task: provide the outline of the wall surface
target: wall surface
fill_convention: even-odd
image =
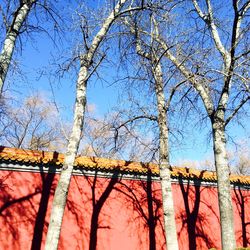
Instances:
[[[71,183],[61,234],[59,249],[104,250],[159,250],[164,249],[165,240],[163,230],[160,183],[151,181],[149,176],[147,181],[120,179],[114,174],[113,178],[107,178],[80,176],[73,176]],[[8,249],[12,250],[27,249],[37,250],[44,247],[45,238],[48,226],[51,204],[58,178],[58,174],[52,174],[11,171],[0,171],[0,249]],[[179,181],[179,184],[173,184],[174,200],[179,243],[181,250],[209,249],[213,247],[220,249],[220,234],[217,195],[215,187],[201,185],[198,181],[195,186],[191,183]],[[237,187],[232,189],[232,198],[234,203],[235,217],[235,230],[238,246],[250,246],[250,191]]]

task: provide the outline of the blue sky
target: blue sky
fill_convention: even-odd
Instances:
[[[46,38],[38,40],[36,45],[39,49],[38,51],[31,46],[27,46],[23,51],[21,63],[23,69],[27,74],[29,84],[24,87],[22,82],[18,87],[22,93],[27,93],[21,97],[23,97],[37,91],[39,92],[43,92],[50,97],[51,87],[48,83],[47,77],[42,77],[38,80],[38,74],[35,73],[41,68],[49,64],[50,52],[52,49],[52,44],[48,43]],[[183,145],[178,146],[174,145],[172,150],[171,157],[173,164],[178,164],[183,162],[196,161],[201,161],[207,159],[212,159],[212,147],[211,140],[208,139],[210,128],[204,129],[202,131],[195,127],[191,127],[196,125],[191,123],[190,125],[189,132],[183,141]],[[88,103],[95,106],[95,113],[98,117],[102,117],[107,112],[111,110],[114,105],[117,105],[117,101],[119,89],[119,85],[113,85],[109,86],[101,81],[94,79],[93,78],[89,85],[87,95],[88,93]],[[72,118],[72,112],[74,103],[75,87],[75,82],[72,82],[68,79],[62,79],[62,80],[58,87],[57,84],[53,85],[55,95],[58,106],[62,107],[61,114],[70,122]],[[247,137],[247,132],[236,126],[231,126],[230,133],[232,133],[236,141]],[[112,75],[112,68],[106,70],[108,75]],[[105,80],[113,82],[113,78],[107,79]],[[246,130],[249,130],[249,125],[246,124]],[[31,85],[33,89],[29,89]]]
[[[45,34],[39,34],[34,36],[35,42],[32,44],[30,39],[23,47],[22,55],[18,54],[17,53],[16,58],[19,62],[20,68],[26,74],[27,79],[15,83],[15,86],[11,83],[9,92],[16,90],[23,94],[18,97],[23,98],[34,92],[43,92],[51,99],[51,87],[47,77],[45,76],[39,78],[38,72],[43,68],[48,70],[51,59],[51,54],[61,53],[54,47],[52,42],[47,37]],[[212,157],[212,145],[207,138],[210,130],[210,126],[201,130],[197,129],[191,121],[189,130],[190,134],[186,136],[183,144],[178,146],[174,145],[171,154],[172,164],[178,164],[183,161],[201,161]],[[108,86],[109,84],[103,82],[94,77],[93,77],[90,82],[87,95],[88,95],[88,103],[95,106],[95,113],[98,117],[102,117],[107,112],[111,110],[114,105],[117,105],[117,101],[119,89],[119,85],[114,85]],[[71,121],[74,101],[75,87],[75,76],[72,78],[68,77],[62,78],[61,83],[55,83],[53,86],[56,101],[59,107],[62,107],[61,114],[66,120]],[[244,139],[249,138],[250,127],[245,120],[246,130],[242,129],[237,126],[230,126],[230,132],[233,136],[236,142]],[[113,77],[115,68],[110,67],[103,70],[105,76],[105,80],[109,83],[113,83]],[[12,79],[18,80],[18,76]]]

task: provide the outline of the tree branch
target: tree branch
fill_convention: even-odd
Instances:
[[[225,122],[225,126],[227,125],[238,112],[249,99],[250,101],[250,96],[247,96],[246,98],[242,100],[240,104],[236,107],[229,117],[227,118]]]
[[[85,81],[88,81],[91,76],[96,72],[96,70],[99,66],[106,56],[106,54],[103,54],[98,62],[91,71],[86,78]]]
[[[214,111],[214,107],[213,102],[210,96],[209,90],[204,86],[202,81],[198,79],[198,76],[194,74],[184,66],[182,62],[179,61],[177,57],[174,56],[168,48],[170,47],[158,36],[159,37],[155,37],[155,39],[162,47],[166,52],[165,55],[178,69],[187,80],[190,81],[193,86],[199,93],[202,99],[209,116],[213,115]]]
[[[216,26],[214,21],[213,12],[210,0],[206,0],[208,11],[207,15],[203,13],[199,6],[197,1],[195,0],[193,0],[193,4],[198,14],[203,21],[207,24],[211,31],[213,40],[214,40],[216,47],[222,56],[225,63],[226,68],[228,68],[230,63],[230,56],[228,52],[222,43]]]
[[[129,119],[118,126],[114,128],[117,130],[126,125],[127,124],[132,123],[137,120],[142,119],[147,119],[151,121],[156,121],[158,120],[156,116],[150,115],[149,116],[145,115],[141,115],[139,116],[135,116]]]
[[[167,112],[170,106],[170,104],[175,93],[180,86],[188,80],[186,79],[182,81],[175,85],[174,88],[172,88],[171,92],[165,107],[165,108]]]

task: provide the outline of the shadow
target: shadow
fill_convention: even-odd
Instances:
[[[108,177],[101,177],[97,175],[99,175],[98,170],[95,169],[94,176],[85,175],[82,171],[83,176],[80,178],[76,176],[73,176],[74,184],[75,188],[75,192],[79,192],[79,197],[80,201],[75,202],[71,192],[69,196],[66,205],[69,212],[73,215],[75,220],[78,227],[80,237],[77,237],[74,239],[77,243],[77,248],[82,249],[96,250],[98,243],[98,231],[101,229],[111,229],[111,224],[103,225],[100,221],[100,214],[103,220],[105,216],[110,216],[110,213],[106,214],[103,213],[103,207],[110,204],[106,201],[111,198],[110,195],[114,189],[115,186],[120,180],[119,176],[120,172],[118,168],[113,171],[112,176]],[[86,224],[89,219],[90,226],[86,228]],[[88,243],[88,247],[86,246]]]
[[[215,246],[212,240],[211,240],[205,227],[210,222],[206,223],[207,218],[205,214],[200,210],[202,189],[201,188],[201,182],[204,171],[201,171],[199,178],[195,179],[194,184],[190,184],[190,179],[186,179],[185,184],[184,181],[185,179],[183,177],[179,177],[179,184],[183,199],[184,205],[184,210],[181,216],[182,218],[182,230],[185,225],[187,226],[188,241],[188,245],[190,250],[196,250],[198,245],[197,243],[197,239],[200,238],[204,241],[205,245],[209,249]],[[189,172],[188,168],[186,171]],[[209,205],[207,207],[211,208]],[[204,200],[202,203],[204,204]]]
[[[161,208],[162,208],[162,204],[160,196],[160,190],[154,190],[153,185],[152,178],[152,174],[150,169],[147,174],[147,180],[143,181],[137,180],[128,184],[121,181],[118,185],[120,186],[115,189],[126,197],[126,207],[132,207],[134,212],[139,216],[132,218],[131,223],[135,223],[136,220],[143,220],[144,228],[148,228],[148,240],[149,238],[148,249],[151,250],[156,250],[156,229],[157,223],[161,225],[162,230],[162,234],[157,236],[161,237],[164,236],[162,223],[160,219],[162,217],[162,213]],[[138,223],[137,228],[142,228]],[[161,249],[165,249],[164,243]]]
[[[34,196],[42,192],[38,189],[37,189],[32,193],[16,199],[10,199],[10,200],[5,202],[0,208],[0,216],[4,216],[3,213],[5,210],[12,206],[16,204],[18,204],[31,199]]]
[[[242,240],[242,246],[244,247],[248,247],[250,243],[250,237],[247,235],[250,234],[248,230],[247,232],[247,227],[250,226],[250,221],[247,221],[246,215],[247,211],[246,207],[247,199],[250,196],[244,194],[242,189],[241,189],[240,185],[236,186],[235,184],[234,188],[234,192],[235,196],[234,198],[237,209],[240,217],[241,223],[241,234],[239,238],[243,239]]]
[[[148,171],[147,177],[146,188],[147,198],[148,216],[147,223],[149,230],[149,250],[156,250],[156,244],[155,233],[155,229],[157,221],[154,215],[153,201],[152,192],[152,182],[151,171]],[[160,209],[159,208],[161,204],[158,203],[159,207],[156,208]]]
[[[51,167],[51,165],[49,165],[48,173],[44,173],[44,169],[43,166],[40,166],[40,174],[42,182],[41,189],[42,190],[41,195],[38,211],[36,215],[32,241],[31,250],[36,250],[41,249],[42,240],[43,234],[45,230],[44,229],[45,225],[48,229],[48,222],[45,221],[46,214],[48,209],[48,206],[50,195],[54,193],[55,189],[55,187],[53,187],[53,183],[55,176],[55,167]],[[54,151],[53,156],[53,160],[48,164],[52,164],[58,157],[58,153]]]
[[[114,188],[115,184],[119,183],[118,176],[118,172],[114,172],[107,186],[98,199],[96,199],[96,195],[95,193],[97,177],[97,171],[96,173],[91,187],[92,195],[92,205],[93,209],[92,213],[90,231],[90,235],[89,250],[96,250],[97,244],[97,233],[99,228],[103,228],[99,226],[99,216],[102,208],[105,202]],[[109,228],[109,226],[105,227],[105,228]]]
[[[198,217],[200,202],[200,183],[195,183],[197,184],[193,187],[195,188],[194,194],[195,193],[194,197],[195,197],[193,208],[191,209],[189,202],[190,190],[190,180],[187,181],[186,188],[185,187],[183,181],[183,179],[179,179],[179,183],[183,198],[186,215],[185,222],[187,225],[189,245],[189,249],[192,250],[196,250],[196,225]]]
[[[3,219],[3,222],[6,226],[6,231],[9,231],[16,242],[12,244],[18,244],[20,228],[24,226],[27,220],[29,225],[29,229],[33,230],[33,238],[30,234],[31,249],[36,250],[41,249],[42,239],[45,227],[48,224],[45,220],[46,213],[48,208],[49,197],[54,191],[52,186],[55,175],[55,167],[51,167],[57,159],[59,154],[55,151],[52,158],[48,163],[50,167],[46,168],[49,173],[45,173],[45,169],[43,166],[38,159],[38,163],[40,170],[40,179],[39,174],[11,171],[13,170],[7,171],[6,175],[1,177],[0,184],[1,193],[0,198],[2,204],[0,208],[0,215]],[[39,204],[37,202],[37,198],[34,197],[39,194],[41,196]],[[0,151],[4,151],[4,147],[0,147]],[[44,152],[42,152],[42,157],[44,157]]]
[[[21,232],[19,227],[22,225],[33,225],[35,218],[36,211],[34,205],[34,199],[37,195],[41,193],[39,185],[28,190],[26,188],[25,193],[21,191],[16,193],[16,188],[13,184],[18,186],[20,184],[14,171],[9,173],[1,177],[0,186],[1,191],[0,194],[0,198],[1,204],[0,209],[1,225],[4,229],[2,232],[6,235],[6,239],[1,239],[1,246],[4,248],[9,249],[11,245],[15,250],[20,244],[21,236]],[[14,189],[11,189],[13,185]],[[8,242],[7,237],[9,240]]]

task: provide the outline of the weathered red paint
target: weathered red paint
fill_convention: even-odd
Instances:
[[[71,181],[67,205],[62,227],[59,249],[80,249],[117,250],[133,250],[142,249],[157,250],[164,249],[165,241],[163,231],[160,182],[152,181],[128,180],[116,178],[108,178],[77,176],[73,176]],[[58,178],[58,174],[48,174],[12,171],[0,171],[0,249],[43,249],[48,225],[53,195]],[[188,183],[183,184],[180,180],[180,184],[173,184],[174,200],[179,243],[181,250],[209,249],[213,247],[220,250],[220,237],[219,214],[216,188],[197,184],[193,185]],[[236,187],[232,192],[235,215],[235,230],[238,246],[250,246],[250,190],[246,190]]]

